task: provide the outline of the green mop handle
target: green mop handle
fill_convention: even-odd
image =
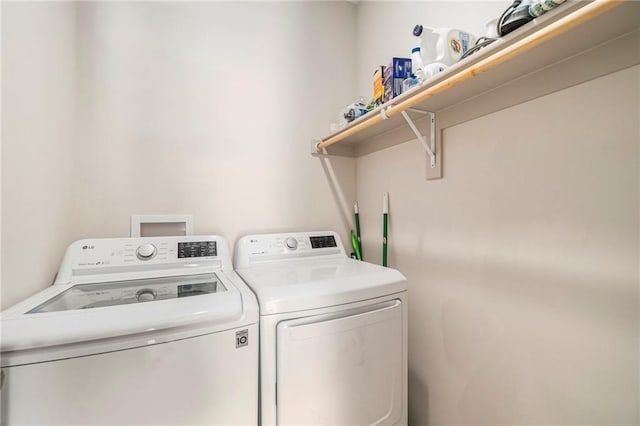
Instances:
[[[388,235],[388,193],[384,193],[383,198],[383,229],[382,252],[382,266],[387,266],[387,257]]]
[[[354,205],[355,227],[356,225],[356,235],[358,242],[359,246],[360,256],[359,260],[363,260],[363,256],[362,258],[363,253],[360,226],[359,213],[357,201]]]
[[[351,231],[351,235],[352,243],[356,257],[357,260],[362,260],[361,251],[360,245],[357,239],[356,235],[352,229]]]

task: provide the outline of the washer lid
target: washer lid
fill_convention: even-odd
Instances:
[[[397,270],[347,258],[329,259],[316,259],[258,264],[250,267],[236,270],[238,273],[255,293],[258,299],[261,315],[290,312],[339,305],[399,293],[407,290],[406,278]]]
[[[204,274],[110,282],[101,284],[65,285],[54,285],[0,314],[2,330],[1,350],[4,356],[7,352],[45,348],[87,342],[101,342],[98,346],[110,346],[112,342],[106,339],[138,335],[138,341],[119,346],[130,347],[146,340],[148,336],[166,330],[178,333],[203,334],[225,327],[230,328],[230,322],[247,318],[242,293],[221,272]],[[155,301],[150,300],[155,293]]]
[[[149,302],[202,295],[228,291],[214,272],[209,274],[190,275],[171,277],[162,277],[101,283],[83,284],[74,285],[27,312],[27,315],[37,313],[63,311],[79,309],[88,309],[137,303]]]

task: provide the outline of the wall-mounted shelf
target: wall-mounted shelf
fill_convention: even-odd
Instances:
[[[640,1],[595,0],[591,2],[573,0],[568,2],[517,30],[406,93],[379,107],[351,123],[345,128],[320,140],[312,141],[311,150],[313,155],[329,154],[357,157],[388,146],[384,144],[370,145],[372,140],[384,138],[402,128],[408,128],[405,114],[419,126],[425,124],[424,134],[428,134],[428,122],[422,113],[411,110],[431,111],[439,114],[502,87],[507,86],[530,76],[547,72],[546,79],[537,78],[538,82],[542,81],[538,93],[528,88],[527,100],[550,92],[546,85],[556,90],[583,82],[595,77],[640,63],[640,47],[638,43],[640,31]],[[579,58],[598,48],[602,50],[625,49],[616,55],[616,63],[594,66],[592,72],[572,72],[572,76],[562,75],[562,85],[549,81],[557,67],[564,72],[562,65],[572,61],[580,68],[581,63]],[[441,168],[439,145],[429,141],[436,149],[436,168]],[[510,105],[493,105],[486,113],[495,111]],[[416,138],[413,134],[404,129],[405,141]],[[432,178],[442,177],[439,170],[431,174]]]

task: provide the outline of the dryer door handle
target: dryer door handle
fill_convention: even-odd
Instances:
[[[311,338],[318,333],[321,335],[326,334],[326,327],[330,325],[335,330],[342,329],[346,330],[364,327],[371,324],[387,320],[397,315],[401,315],[402,303],[399,299],[394,299],[377,304],[343,311],[335,313],[290,320],[282,322],[278,324],[278,330],[287,330],[290,334],[292,338],[299,339]]]

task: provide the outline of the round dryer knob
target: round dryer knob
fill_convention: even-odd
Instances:
[[[292,237],[288,237],[285,241],[285,245],[291,250],[295,250],[297,248],[298,244],[298,242],[296,238]]]
[[[136,253],[137,257],[141,260],[148,260],[152,258],[156,255],[157,250],[156,247],[152,244],[145,244],[141,245],[137,248]]]

